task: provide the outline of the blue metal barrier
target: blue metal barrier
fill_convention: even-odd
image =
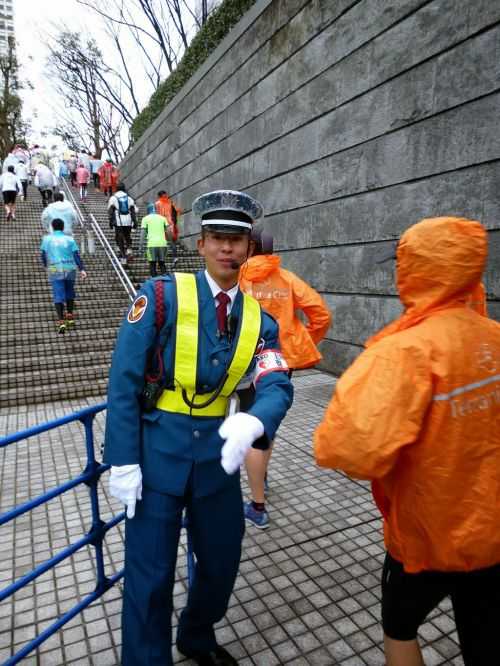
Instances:
[[[105,575],[102,544],[106,533],[124,519],[126,512],[122,512],[106,523],[100,519],[97,486],[100,477],[111,465],[98,463],[95,458],[94,449],[93,422],[96,414],[106,409],[108,403],[102,403],[95,406],[86,408],[70,415],[0,438],[0,448],[79,420],[84,425],[87,462],[85,469],[79,476],[9,511],[0,515],[0,527],[27,512],[83,483],[89,487],[92,515],[92,523],[89,531],[86,535],[16,581],[0,591],[0,603],[4,600],[85,546],[94,545],[97,577],[95,590],[82,600],[6,661],[2,666],[12,666],[20,661],[115,584],[124,574],[123,570],[110,577]],[[192,584],[195,567],[191,536],[187,530],[187,560],[188,586]],[[185,518],[182,525],[187,528],[187,522]]]
[[[82,483],[88,486],[91,500],[92,522],[89,532],[85,536],[4,589],[0,590],[0,602],[50,569],[86,545],[94,545],[97,579],[95,590],[77,604],[5,662],[5,666],[11,666],[17,663],[115,584],[123,575],[123,570],[110,577],[105,575],[102,543],[106,533],[124,519],[125,513],[121,513],[105,524],[100,518],[97,487],[100,475],[111,466],[96,462],[94,451],[93,421],[96,414],[106,409],[106,402],[92,407],[87,408],[68,416],[24,430],[0,439],[0,448],[69,423],[79,421],[84,425],[87,460],[85,470],[76,478],[5,513],[0,516],[0,526],[73,488]]]

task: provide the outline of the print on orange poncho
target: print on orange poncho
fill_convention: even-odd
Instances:
[[[487,233],[478,222],[457,218],[436,218],[423,221],[404,232],[397,250],[397,284],[405,313],[368,341],[367,348],[339,380],[336,391],[314,436],[315,457],[320,466],[343,470],[352,477],[373,480],[374,497],[384,517],[385,546],[394,558],[404,563],[405,571],[438,570],[466,571],[500,563],[500,360],[500,325],[480,314],[484,304],[480,282],[487,256]]]

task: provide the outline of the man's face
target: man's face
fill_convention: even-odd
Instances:
[[[239,267],[246,261],[249,251],[249,236],[246,234],[228,234],[206,231],[198,241],[198,250],[200,255],[205,258],[206,266],[208,271],[211,276],[223,289],[227,289],[235,285],[238,279]],[[237,267],[233,268],[234,263],[237,263]]]

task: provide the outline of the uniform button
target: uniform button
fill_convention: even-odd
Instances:
[[[214,366],[218,366],[219,364],[219,360],[215,358],[215,359],[212,360],[212,365]]]
[[[194,438],[198,439],[200,436],[200,432],[198,430],[194,430],[193,433]]]

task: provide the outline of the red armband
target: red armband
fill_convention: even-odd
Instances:
[[[260,378],[272,372],[288,372],[289,370],[287,363],[279,349],[264,349],[255,356],[256,363],[253,381],[254,386]]]

